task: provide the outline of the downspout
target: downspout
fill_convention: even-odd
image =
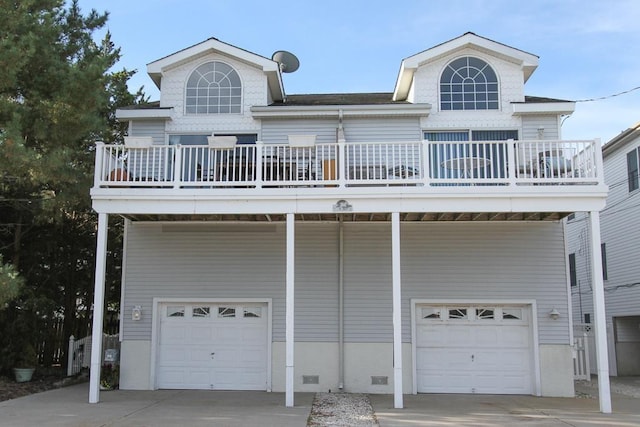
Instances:
[[[338,253],[339,261],[339,334],[339,382],[338,386],[339,390],[344,390],[344,228],[343,217],[342,213],[339,217]],[[343,113],[342,109],[339,109],[339,115],[337,135],[338,143],[345,143],[345,138],[343,126]]]
[[[344,236],[343,217],[341,214],[339,217],[338,253],[339,261],[339,382],[338,386],[339,390],[343,390],[344,386]]]

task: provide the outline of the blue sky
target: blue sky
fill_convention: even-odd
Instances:
[[[640,121],[640,89],[618,96],[610,96],[640,86],[640,0],[531,0],[524,2],[509,0],[398,0],[394,1],[364,0],[269,1],[239,0],[78,0],[85,14],[93,8],[111,13],[107,26],[116,45],[122,49],[122,59],[117,67],[138,70],[130,85],[133,91],[142,85],[153,100],[159,98],[159,92],[146,73],[146,64],[211,37],[266,57],[280,49],[295,53],[301,63],[299,71],[284,76],[285,89],[288,94],[352,92],[392,92],[402,59],[458,36],[468,31],[540,56],[539,67],[525,86],[526,95],[578,100],[608,97],[602,100],[578,103],[574,114],[563,122],[563,139],[582,139],[601,138],[604,143],[625,129]]]

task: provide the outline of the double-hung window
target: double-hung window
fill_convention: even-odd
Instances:
[[[639,173],[640,147],[639,147],[627,153],[627,164],[628,184],[629,192],[635,191],[640,187],[639,178]]]

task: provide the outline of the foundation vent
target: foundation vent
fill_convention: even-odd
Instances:
[[[319,384],[319,375],[303,375],[302,378],[302,383],[305,384]]]
[[[371,376],[371,384],[374,385],[388,385],[388,377],[386,376]]]

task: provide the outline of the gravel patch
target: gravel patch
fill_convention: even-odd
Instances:
[[[327,426],[379,426],[369,399],[367,395],[362,394],[340,393],[317,393],[314,399],[307,425],[316,427]]]
[[[610,380],[610,392],[636,398],[640,398],[640,381],[628,380],[612,377]],[[576,392],[577,397],[597,398],[598,394],[598,382],[596,378],[591,381],[576,381],[576,385],[583,390]]]

